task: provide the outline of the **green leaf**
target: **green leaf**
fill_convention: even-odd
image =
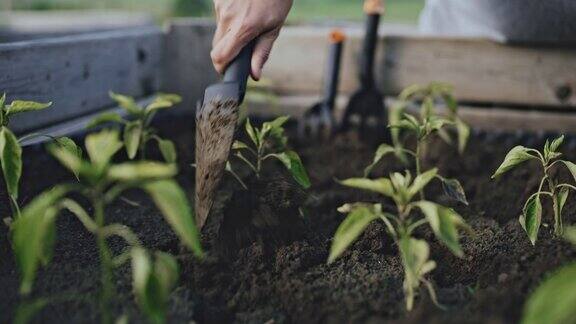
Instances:
[[[6,116],[11,116],[15,114],[24,112],[42,110],[50,107],[53,103],[42,103],[30,101],[25,101],[17,100],[6,106],[5,105],[6,112]]]
[[[554,226],[560,226],[561,229],[562,219],[562,211],[565,204],[569,195],[569,191],[570,189],[566,187],[564,187],[556,191],[554,195],[553,200],[554,216],[556,225]]]
[[[102,170],[107,167],[112,157],[122,148],[123,144],[119,139],[119,133],[115,130],[103,130],[99,132],[91,134],[86,137],[85,144],[86,149],[91,161],[95,165],[98,170]]]
[[[130,159],[134,159],[138,151],[139,146],[143,129],[140,121],[134,121],[126,124],[124,131],[123,138],[127,154]]]
[[[203,253],[200,242],[199,233],[194,221],[193,214],[185,194],[175,181],[171,180],[160,180],[143,184],[143,188],[152,198],[163,214],[166,220],[183,243],[193,252],[199,257],[203,257]]]
[[[12,237],[12,244],[16,257],[17,264],[21,274],[21,283],[20,290],[22,294],[26,294],[30,293],[36,273],[38,267],[41,263],[46,264],[51,258],[55,235],[55,219],[59,211],[56,207],[58,201],[68,193],[69,189],[63,186],[57,186],[52,189],[43,193],[30,202],[22,211],[21,216],[14,221],[12,225],[13,234]]]
[[[461,154],[465,151],[470,135],[470,127],[460,119],[456,117],[455,122],[455,123],[458,139],[458,149]]]
[[[66,150],[73,155],[76,156],[79,161],[82,161],[83,153],[82,149],[78,146],[76,144],[73,140],[67,137],[62,137],[55,139],[55,141],[56,145],[65,150]],[[71,169],[77,179],[79,178],[80,174],[80,169],[74,170]],[[83,164],[83,161],[82,163],[79,164]]]
[[[394,127],[392,126],[398,124],[402,120],[402,116],[404,115],[406,107],[405,103],[400,102],[393,105],[390,110],[389,115],[389,126],[391,134],[393,146],[397,148],[402,146],[400,139],[400,128]]]
[[[541,224],[542,212],[542,207],[540,199],[539,194],[535,194],[528,199],[523,209],[523,212],[519,219],[519,221],[522,227],[527,233],[532,244],[535,245],[538,236],[538,232]]]
[[[575,245],[576,245],[576,226],[571,226],[564,229],[564,238]]]
[[[232,149],[235,150],[240,150],[249,148],[248,145],[240,141],[237,140],[233,142]]]
[[[434,168],[432,169],[427,171],[417,176],[414,180],[409,188],[408,187],[409,200],[415,195],[426,187],[430,181],[435,178],[437,174],[437,170],[438,169]]]
[[[424,275],[430,272],[436,268],[436,263],[429,259],[430,252],[428,244],[424,240],[420,240],[404,236],[400,239],[398,247],[399,246],[402,262],[405,271],[404,286],[406,305],[408,311],[412,310],[416,292]]]
[[[284,153],[274,154],[270,155],[274,157],[281,161],[291,174],[296,181],[305,189],[309,188],[311,185],[309,178],[300,158],[296,152],[292,151],[282,152]]]
[[[387,144],[381,144],[376,151],[373,161],[370,165],[365,168],[364,173],[364,177],[368,177],[369,175],[372,171],[375,166],[380,162],[382,158],[388,154],[393,153],[397,150],[393,147]]]
[[[564,140],[564,135],[561,136],[553,140],[549,147],[549,151],[552,152],[557,152],[557,151],[562,144]]]
[[[19,183],[22,172],[22,149],[15,135],[6,127],[0,127],[0,161],[2,168],[4,180],[5,181],[8,193],[16,201],[18,197]]]
[[[162,155],[164,159],[167,163],[176,163],[177,159],[177,153],[175,145],[172,141],[158,138],[158,146]]]
[[[576,164],[573,163],[569,161],[564,161],[563,159],[561,162],[565,165],[573,177],[576,182]]]
[[[0,110],[4,110],[4,105],[6,101],[6,93],[3,93],[1,97],[0,95]]]
[[[144,181],[148,180],[170,178],[177,174],[177,169],[175,165],[148,161],[140,161],[136,162],[130,162],[113,165],[109,168],[108,174],[108,178],[115,181]]]
[[[170,255],[163,253],[157,253],[154,265],[147,253],[143,248],[132,248],[132,259],[133,283],[135,297],[140,307],[148,318],[153,323],[166,323],[166,311],[169,295],[177,281],[178,277],[178,265],[175,259]]]
[[[112,99],[117,102],[120,107],[127,111],[130,115],[137,116],[141,116],[141,115],[143,111],[141,107],[137,105],[133,98],[112,92],[108,93]]]
[[[352,209],[344,221],[339,226],[334,236],[332,243],[328,260],[329,264],[333,262],[355,241],[371,222],[379,218],[379,215],[372,209],[366,206],[359,206]]]
[[[576,323],[576,285],[576,264],[571,264],[560,269],[543,282],[529,298],[524,308],[524,313],[522,319],[522,324],[539,324],[544,323],[549,324],[553,324]]]
[[[259,135],[259,143],[263,143],[268,135],[269,134],[275,139],[280,142],[283,146],[286,144],[287,139],[285,139],[283,125],[289,120],[290,116],[281,116],[272,121],[263,123],[261,131]]]
[[[351,178],[339,182],[346,186],[360,189],[367,190],[379,193],[391,198],[395,197],[395,192],[392,183],[389,179],[385,178],[374,179],[358,178]]]
[[[442,177],[438,177],[441,181],[442,187],[445,194],[450,198],[454,200],[462,203],[468,206],[468,203],[465,192],[461,184],[457,179],[447,179]]]
[[[469,230],[469,227],[465,223],[461,216],[451,209],[428,201],[421,201],[415,204],[422,210],[436,237],[458,257],[463,257],[463,252],[459,242],[458,226]]]
[[[25,324],[30,323],[34,319],[35,315],[43,309],[49,304],[49,300],[45,298],[41,298],[30,302],[23,302],[17,307],[14,320],[14,324]]]
[[[405,88],[399,95],[399,99],[404,101],[407,100],[411,99],[416,96],[421,94],[421,93],[425,91],[425,87],[422,86],[417,84],[415,84]]]
[[[256,131],[254,128],[251,124],[250,119],[247,119],[245,127],[246,128],[246,132],[249,136],[252,141],[256,147],[259,147],[259,141],[257,133],[256,135]]]
[[[537,158],[531,155],[526,147],[522,146],[515,146],[512,150],[508,152],[503,162],[492,176],[492,179],[496,178],[520,164],[528,160]]]
[[[161,109],[173,107],[176,104],[180,103],[182,100],[180,96],[173,94],[159,94],[153,101],[153,102],[148,105],[145,110],[146,114],[148,114],[154,111]]]
[[[82,152],[80,148],[74,149],[70,146],[62,146],[56,143],[52,143],[47,146],[48,151],[65,167],[69,170],[79,179],[85,179],[89,181],[93,181],[99,177],[101,171],[97,169],[87,162],[82,159]]]
[[[86,128],[92,128],[108,123],[124,123],[124,121],[121,116],[116,113],[112,113],[108,112],[109,113],[103,113],[97,116],[89,122],[86,126]]]

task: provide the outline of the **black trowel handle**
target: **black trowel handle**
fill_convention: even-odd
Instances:
[[[361,59],[360,76],[361,82],[364,87],[370,87],[374,86],[374,69],[375,53],[378,36],[378,29],[382,10],[383,10],[381,1],[377,0],[365,0],[364,9],[366,16],[366,27]]]
[[[255,41],[251,41],[242,49],[238,55],[228,66],[225,71],[223,81],[226,82],[237,82],[240,86],[240,103],[243,99],[246,91],[247,82],[250,75],[252,54],[253,54],[255,43]]]
[[[330,35],[330,48],[326,68],[324,96],[324,104],[332,111],[334,107],[338,88],[341,64],[342,52],[345,36],[343,32],[339,30],[333,30]]]

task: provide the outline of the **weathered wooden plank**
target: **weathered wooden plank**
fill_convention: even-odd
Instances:
[[[378,52],[377,74],[381,88],[387,95],[397,95],[402,88],[415,83],[426,83],[432,81],[444,81],[454,85],[457,98],[462,101],[538,106],[576,107],[576,48],[567,47],[547,48],[511,46],[480,39],[464,39],[412,36],[405,34],[398,36],[389,35],[381,37]],[[323,79],[323,70],[327,44],[326,39],[328,29],[318,28],[288,27],[281,34],[263,75],[269,79],[277,92],[285,94],[316,94],[320,92]],[[344,95],[357,88],[357,64],[362,34],[358,29],[347,29],[348,36],[342,61],[343,67],[340,90]]]
[[[33,41],[4,44],[0,44],[0,92],[7,92],[8,100],[19,99],[45,101],[51,101],[55,104],[48,110],[16,116],[12,122],[12,127],[18,132],[44,127],[114,105],[108,94],[109,90],[137,97],[147,96],[159,90],[161,84],[163,57],[163,35],[160,29],[151,27],[135,30],[127,30],[89,34]]]
[[[215,26],[212,20],[192,19],[176,19],[167,27],[166,44],[166,58],[164,74],[164,82],[163,90],[167,92],[177,93],[181,95],[183,100],[177,109],[186,110],[194,110],[197,102],[203,97],[204,90],[208,85],[217,81],[219,77],[213,68],[210,57],[210,52],[213,34],[215,30]]]
[[[386,94],[396,94],[403,88],[414,83],[424,83],[432,81],[444,81],[454,85],[456,97],[464,101],[541,106],[550,105],[561,107],[576,106],[576,47],[559,47],[553,48],[513,46],[477,39],[461,39],[418,37],[391,37],[384,38],[383,58],[380,73],[383,78],[382,88]]]

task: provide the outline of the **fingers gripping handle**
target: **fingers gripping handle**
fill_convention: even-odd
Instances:
[[[242,49],[238,55],[228,66],[225,71],[223,81],[226,82],[237,82],[240,86],[240,103],[243,99],[246,91],[247,82],[250,75],[251,67],[251,61],[255,45],[255,41],[251,41]]]

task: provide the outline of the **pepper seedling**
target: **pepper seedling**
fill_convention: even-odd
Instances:
[[[422,163],[429,140],[432,135],[437,134],[450,145],[453,141],[449,131],[450,127],[455,128],[457,135],[458,148],[461,153],[465,150],[471,129],[457,115],[458,105],[453,95],[451,86],[443,83],[433,82],[426,86],[414,85],[403,90],[399,96],[399,100],[390,113],[390,123],[393,145],[382,144],[378,147],[372,162],[364,171],[364,176],[368,177],[373,170],[386,155],[393,154],[404,163],[408,162],[408,155],[413,159],[416,175],[422,174]],[[455,179],[448,179],[437,175],[447,196],[464,204],[468,204],[464,190],[459,181]],[[405,112],[410,105],[420,101],[420,119]],[[402,138],[402,130],[415,137],[416,143],[415,148],[409,149],[406,143],[407,137]],[[443,117],[436,112],[436,104],[440,100],[448,109],[448,117]],[[420,191],[420,198],[425,199],[424,191]]]
[[[364,203],[345,204],[337,210],[348,215],[338,228],[334,236],[329,255],[328,263],[334,262],[362,233],[371,222],[379,220],[383,222],[389,235],[393,238],[398,247],[401,260],[405,272],[404,283],[404,289],[407,311],[412,310],[416,294],[421,282],[425,285],[434,303],[439,305],[433,285],[425,276],[436,267],[435,261],[429,259],[430,253],[430,246],[425,240],[414,238],[414,231],[421,226],[428,224],[438,239],[456,256],[463,257],[464,254],[460,245],[458,229],[464,229],[472,233],[471,229],[459,214],[452,209],[430,201],[413,199],[419,194],[437,174],[437,169],[432,169],[413,178],[407,170],[405,174],[393,173],[387,178],[372,179],[360,178],[352,178],[340,182],[346,186],[376,192],[393,201],[396,207],[396,212],[389,212],[384,210],[382,204]]]
[[[10,104],[6,104],[6,94],[4,93],[0,98],[0,162],[13,216],[5,218],[5,222],[9,223],[20,215],[20,211],[18,201],[20,179],[22,175],[22,151],[21,142],[35,137],[47,136],[41,134],[32,134],[19,138],[13,133],[9,127],[10,118],[16,115],[22,113],[42,110],[50,107],[53,103],[42,103],[31,101],[14,100]],[[48,136],[57,144],[74,152],[80,153],[81,151],[70,138],[65,137],[57,138]]]
[[[532,160],[538,161],[541,165],[542,175],[537,191],[528,198],[525,203],[519,221],[521,225],[526,232],[532,244],[536,243],[539,231],[542,221],[542,214],[543,210],[541,197],[548,197],[552,200],[554,217],[554,235],[558,237],[562,236],[563,230],[562,211],[571,190],[576,190],[576,186],[566,183],[562,183],[557,179],[552,176],[551,171],[554,166],[561,164],[565,166],[576,181],[576,164],[569,161],[559,159],[563,154],[558,151],[564,140],[564,136],[560,136],[551,142],[547,139],[542,152],[532,148],[527,148],[523,146],[517,146],[511,149],[507,154],[502,163],[492,176],[493,179],[497,178],[518,166],[524,162]],[[546,186],[547,190],[543,187]]]
[[[525,305],[521,324],[538,324],[542,323],[553,324],[574,323],[576,320],[576,289],[576,263],[572,263],[563,267],[556,271],[543,282],[531,295]],[[565,231],[564,236],[566,239],[576,246],[576,227],[568,227]]]
[[[53,252],[56,218],[62,210],[67,210],[77,217],[87,230],[96,237],[101,266],[102,288],[100,296],[101,318],[103,323],[112,323],[109,306],[114,295],[113,270],[132,259],[133,284],[136,300],[145,314],[155,322],[164,322],[167,298],[178,277],[177,262],[172,256],[161,252],[155,253],[154,262],[136,235],[126,226],[118,223],[107,224],[105,209],[124,191],[131,188],[140,188],[150,195],[168,223],[182,242],[199,258],[203,255],[199,240],[199,236],[190,207],[184,192],[172,178],[177,172],[175,164],[144,161],[113,164],[111,159],[123,146],[116,130],[104,130],[98,133],[87,135],[85,145],[89,159],[83,159],[65,148],[53,144],[48,147],[52,155],[64,166],[79,177],[79,183],[57,185],[41,194],[29,203],[22,211],[21,216],[13,222],[12,243],[21,275],[20,292],[25,295],[30,293],[38,268],[49,263]],[[124,240],[127,246],[126,250],[118,255],[113,255],[108,243],[112,237],[118,237]],[[75,199],[80,196],[86,198],[91,207],[92,215]]]
[[[172,107],[181,101],[181,97],[174,94],[159,94],[145,107],[138,105],[132,97],[127,96],[111,92],[110,97],[117,102],[119,106],[125,110],[127,114],[125,118],[116,113],[104,113],[98,116],[87,125],[89,129],[107,123],[113,123],[123,125],[123,140],[126,152],[130,160],[135,159],[138,153],[140,159],[144,160],[146,157],[146,148],[149,141],[155,140],[162,155],[165,161],[169,163],[175,163],[177,159],[177,153],[174,143],[157,135],[156,130],[150,125],[154,117],[159,110]]]
[[[235,141],[232,147],[233,155],[249,167],[258,180],[261,176],[263,163],[267,160],[271,159],[275,159],[281,162],[299,185],[306,189],[310,187],[310,181],[303,164],[299,156],[296,152],[287,149],[287,137],[284,133],[283,125],[288,121],[289,117],[283,116],[272,121],[263,123],[261,128],[254,128],[248,118],[244,127],[251,143],[249,144],[239,141]],[[246,190],[248,188],[241,179],[233,170],[230,162],[228,162],[225,169],[232,174]]]

